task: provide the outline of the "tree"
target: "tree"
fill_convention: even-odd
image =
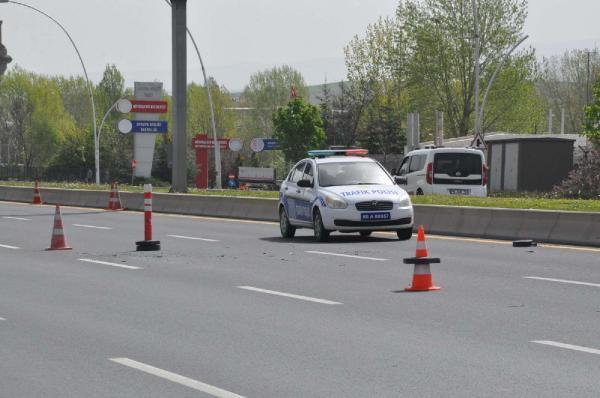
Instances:
[[[72,132],[74,128],[73,121],[65,112],[57,84],[53,81],[47,78],[27,72],[19,68],[15,68],[0,81],[0,103],[5,112],[7,131],[9,135],[13,137],[18,155],[18,160],[24,164],[26,175],[31,176],[32,168],[47,166],[56,154],[58,149],[63,141],[65,132]]]
[[[300,97],[298,97],[288,102],[286,107],[278,109],[273,116],[273,124],[275,128],[274,137],[279,140],[286,161],[296,161],[306,156],[306,151],[313,149],[318,149],[324,144],[326,139],[321,118],[317,107],[307,103]]]
[[[600,77],[596,82],[593,90],[595,101],[590,105],[585,108],[585,124],[583,134],[595,144],[600,149]]]
[[[187,95],[188,110],[187,125],[187,130],[190,137],[200,133],[205,133],[212,137],[211,123],[207,92],[205,87],[194,83],[188,86]],[[227,109],[234,105],[229,92],[224,87],[220,87],[214,79],[210,77],[209,82],[215,115],[215,120],[218,136],[224,136],[232,133],[235,129],[235,114]]]
[[[570,50],[561,55],[543,59],[539,66],[540,71],[539,84],[540,91],[544,99],[546,109],[551,109],[555,115],[561,115],[561,110],[565,111],[565,124],[567,132],[577,134],[581,132],[585,122],[584,106],[588,105],[589,91],[588,82],[596,80],[600,75],[600,59],[598,55],[599,48],[589,52],[590,68],[588,77],[588,51],[582,50]]]
[[[250,109],[243,115],[242,133],[246,138],[263,137],[271,137],[274,131],[273,120],[273,113],[286,105],[290,98],[291,89],[295,88],[297,96],[301,97],[308,98],[308,91],[305,84],[304,79],[301,74],[290,66],[285,65],[255,73],[250,77],[250,81],[244,90],[241,99],[241,105]]]

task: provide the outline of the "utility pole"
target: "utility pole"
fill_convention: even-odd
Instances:
[[[480,55],[480,39],[478,19],[477,0],[472,0],[472,4],[474,21],[474,70],[475,77],[474,98],[475,126],[474,127],[474,135],[476,136],[480,131],[479,108],[479,93],[480,65],[479,61]]]
[[[187,148],[188,143],[186,130],[187,108],[186,90],[187,88],[187,58],[186,35],[186,5],[187,0],[172,0],[172,81],[173,103],[172,109],[173,113],[173,154],[172,181],[171,192],[187,192],[187,164],[186,160]]]

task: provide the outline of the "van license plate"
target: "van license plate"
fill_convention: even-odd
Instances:
[[[469,195],[470,193],[470,189],[449,189],[449,193],[455,195]]]
[[[365,221],[384,220],[389,220],[391,216],[389,212],[380,212],[376,213],[361,213],[361,221]]]

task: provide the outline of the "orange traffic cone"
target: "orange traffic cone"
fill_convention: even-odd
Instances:
[[[39,188],[39,178],[36,178],[35,181],[34,189],[33,204],[42,204],[43,202],[41,198],[41,196]]]
[[[111,190],[109,198],[109,202],[107,210],[112,210],[114,211],[119,210],[123,210],[123,208],[121,204],[120,197],[117,186],[117,182],[112,182],[111,185]]]
[[[424,227],[421,224],[418,229],[417,242],[416,254],[415,257],[418,258],[425,258],[429,256],[425,241]]]
[[[60,210],[60,206],[56,205],[55,215],[54,220],[54,224],[50,247],[45,250],[71,250],[71,247],[67,246],[65,237],[63,231],[63,225]]]
[[[429,258],[425,242],[425,235],[423,226],[419,226],[418,230],[416,254],[414,258],[406,258],[402,261],[406,264],[414,264],[414,272],[411,286],[405,289],[405,291],[425,291],[438,290],[441,288],[433,285],[432,277],[430,269],[430,263],[441,263],[439,258]]]

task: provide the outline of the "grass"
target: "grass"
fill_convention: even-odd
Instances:
[[[482,198],[475,197],[444,195],[437,195],[433,196],[412,196],[413,204],[462,206],[546,210],[577,211],[590,212],[600,212],[600,200],[564,199],[552,199],[535,196],[494,196]],[[263,198],[278,198],[278,191],[238,190],[203,190],[192,188],[188,194],[201,195],[246,197]],[[111,189],[109,185],[101,185],[77,183],[56,183],[44,182],[41,187],[52,188],[102,190],[107,191]],[[33,187],[33,182],[0,181],[1,186],[20,186]],[[143,192],[143,186],[120,185],[118,190],[126,192]],[[169,187],[153,187],[153,192],[164,193],[168,192]]]

